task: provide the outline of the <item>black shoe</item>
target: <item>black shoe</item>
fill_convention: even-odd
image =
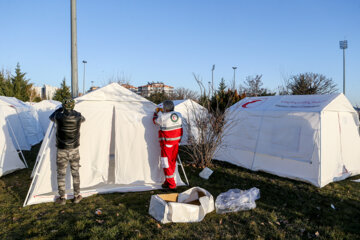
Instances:
[[[176,188],[177,187],[174,188],[170,188],[168,184],[165,183],[161,185],[163,189],[172,191],[173,189],[175,192]]]

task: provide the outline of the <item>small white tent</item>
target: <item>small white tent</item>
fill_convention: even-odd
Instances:
[[[156,105],[144,98],[122,87],[118,83],[113,83],[76,99],[75,110],[79,111],[87,120],[81,125],[80,150],[80,182],[81,194],[85,197],[99,193],[142,191],[153,189],[160,189],[165,177],[159,161],[160,153],[160,148],[158,140],[158,127],[153,124],[152,118]],[[44,202],[54,201],[58,195],[57,189],[55,129],[49,127],[39,153],[33,179],[24,206]],[[72,198],[72,184],[70,180],[70,169],[68,168],[66,180],[67,198]],[[179,186],[184,185],[176,169],[176,181]]]
[[[24,163],[20,160],[18,153],[14,146],[11,138],[9,134],[7,125],[9,124],[6,119],[3,113],[2,107],[0,107],[0,146],[1,146],[0,151],[0,177],[15,171],[19,169],[22,169],[26,167]]]
[[[2,106],[3,112],[8,121],[11,122],[12,129],[9,129],[9,132],[13,140],[14,146],[19,150],[30,150],[32,146],[38,143],[42,140],[44,135],[38,120],[38,116],[36,110],[32,107],[17,99],[13,97],[0,96],[0,106]]]
[[[219,147],[214,158],[232,163],[255,171],[260,170],[284,177],[305,181],[321,188],[331,182],[340,180],[360,173],[360,149],[359,122],[357,113],[343,94],[331,94],[329,95],[304,95],[282,96],[258,97],[246,98],[229,108],[226,118],[227,122],[224,131],[223,143]]]
[[[32,108],[33,107],[36,109],[41,127],[44,133],[46,133],[50,123],[49,116],[62,104],[58,101],[52,100],[43,100],[40,102],[32,104]]]
[[[174,110],[180,113],[181,113],[183,121],[183,136],[180,145],[184,145],[189,144],[189,136],[193,137],[196,141],[198,139],[199,131],[196,123],[198,118],[199,119],[205,115],[202,114],[207,114],[207,110],[203,107],[194,101],[190,99],[187,99],[183,100],[172,100],[174,104]],[[162,103],[157,106],[162,107]]]

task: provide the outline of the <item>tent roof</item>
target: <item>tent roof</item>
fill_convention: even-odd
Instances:
[[[12,105],[16,107],[22,107],[29,108],[29,105],[26,104],[20,100],[14,97],[12,97],[0,96],[0,105]]]
[[[103,87],[95,90],[80,97],[76,98],[76,102],[87,101],[105,101],[126,102],[150,102],[150,101],[139,95],[121,86],[117,83],[112,83],[105,86]]]
[[[184,102],[188,100],[186,99],[182,99],[184,100],[172,100],[175,106],[176,106],[183,103]]]
[[[54,108],[58,106],[59,105],[61,105],[61,102],[53,100],[42,100],[42,101],[35,103],[31,106],[35,107],[36,109],[49,108]]]
[[[346,97],[341,93],[335,93],[337,94],[315,95],[290,95],[274,96],[252,97],[248,97],[244,99],[230,107],[231,111],[237,110],[246,111],[278,111],[301,112],[312,112],[333,111],[337,111],[356,112]]]

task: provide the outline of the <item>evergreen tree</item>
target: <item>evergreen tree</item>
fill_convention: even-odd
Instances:
[[[63,100],[67,98],[71,98],[71,95],[69,86],[66,85],[66,79],[64,78],[59,89],[57,89],[54,95],[53,100],[54,100],[58,101],[63,102]]]
[[[169,96],[163,91],[158,91],[153,93],[148,97],[146,97],[148,100],[156,104],[159,104],[166,100],[170,100],[170,96]]]
[[[31,92],[32,85],[33,84],[29,83],[29,80],[25,78],[26,73],[21,72],[20,66],[18,62],[15,70],[15,74],[11,78],[11,85],[12,85],[8,94],[11,96],[15,97],[20,100],[25,102],[29,101]]]
[[[210,103],[212,111],[218,111],[223,112],[229,107],[241,100],[241,98],[238,93],[237,90],[233,90],[229,89],[226,92],[225,90],[227,87],[224,78],[222,78],[218,87],[218,89],[213,97],[211,98]]]
[[[4,71],[1,71],[0,74],[0,94],[1,96],[5,96],[7,95],[6,92],[6,80],[5,76]]]
[[[219,85],[217,93],[218,92],[219,93],[220,92],[224,92],[227,87],[225,83],[224,77],[223,79],[222,77]]]

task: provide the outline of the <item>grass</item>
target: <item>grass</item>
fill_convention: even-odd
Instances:
[[[278,177],[260,172],[253,172],[224,163],[215,162],[213,169],[215,173],[206,181],[197,176],[200,170],[189,166],[185,166],[191,186],[200,186],[212,193],[215,199],[217,195],[232,188],[248,189],[252,187],[260,188],[261,198],[256,201],[257,207],[253,210],[234,213],[220,214],[213,212],[207,215],[201,223],[180,223],[160,224],[148,214],[148,209],[151,195],[165,192],[161,190],[148,192],[128,193],[118,193],[92,196],[84,199],[81,203],[76,205],[68,201],[64,207],[50,203],[34,205],[23,208],[22,205],[31,182],[29,178],[39,145],[24,154],[29,162],[30,168],[16,172],[0,178],[0,239],[177,239],[327,239],[360,239],[360,183],[353,182],[348,180],[330,184],[320,189],[308,184]],[[179,187],[178,192],[184,191],[188,187]],[[101,215],[94,214],[97,209],[102,211]],[[335,205],[335,209],[331,208],[331,204]]]

